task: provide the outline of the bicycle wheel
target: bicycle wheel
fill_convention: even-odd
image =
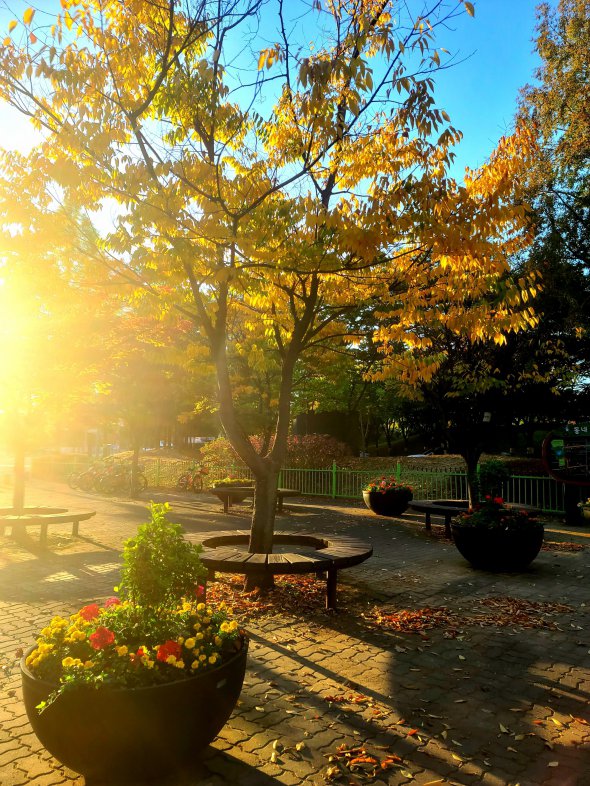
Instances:
[[[188,490],[191,486],[192,477],[189,473],[185,473],[178,478],[177,484],[177,488],[184,491]]]
[[[138,473],[136,477],[136,490],[140,492],[146,490],[148,486],[148,482],[146,476],[142,473]]]
[[[79,475],[78,474],[74,474],[69,476],[68,480],[68,484],[71,488],[75,490],[79,490],[80,488],[79,479]]]

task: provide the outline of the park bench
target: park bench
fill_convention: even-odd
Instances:
[[[451,538],[451,520],[458,515],[467,510],[468,504],[467,500],[412,500],[409,504],[410,509],[419,512],[424,512],[425,516],[425,530],[431,531],[431,515],[437,515],[444,517],[445,535],[447,538]]]
[[[208,580],[214,580],[216,572],[248,575],[259,574],[281,575],[313,573],[326,576],[326,609],[336,609],[337,574],[338,570],[359,564],[370,557],[373,551],[371,545],[353,538],[342,536],[313,535],[304,533],[282,532],[275,533],[272,545],[289,547],[283,553],[251,554],[246,550],[250,535],[248,531],[228,532],[205,532],[196,536],[204,548],[200,558],[208,571]]]
[[[224,509],[224,513],[228,513],[233,502],[238,502],[248,497],[254,497],[254,487],[244,486],[230,486],[226,487],[218,486],[210,489],[210,492],[216,496],[222,501]],[[295,489],[279,488],[277,491],[277,513],[283,512],[283,503],[285,497],[291,497],[300,496],[300,491]]]
[[[409,504],[410,509],[419,512],[424,512],[425,516],[425,530],[431,531],[431,515],[437,515],[444,517],[445,535],[448,539],[452,537],[451,524],[451,520],[462,513],[466,512],[468,508],[468,500],[412,500]],[[541,510],[533,506],[524,504],[506,503],[506,507],[518,508],[520,510],[525,510],[532,515],[539,514]]]
[[[0,508],[0,535],[4,535],[6,527],[10,527],[12,537],[24,532],[28,526],[40,526],[39,544],[44,550],[47,546],[48,525],[68,523],[72,523],[72,535],[77,536],[79,532],[79,523],[89,519],[95,515],[97,511],[78,511],[68,510],[64,508],[32,507],[23,509],[19,514],[15,513],[13,508]]]

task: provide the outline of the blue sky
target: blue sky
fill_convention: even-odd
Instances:
[[[451,69],[439,72],[436,78],[436,102],[449,113],[454,124],[464,135],[457,157],[457,166],[462,172],[464,165],[477,166],[485,161],[501,136],[511,129],[515,111],[519,89],[527,83],[533,81],[533,73],[539,62],[537,55],[533,52],[536,22],[535,11],[536,3],[531,0],[479,0],[475,5],[475,18],[464,15],[458,20],[454,31],[448,31],[448,43],[443,42],[441,33],[438,39],[441,45],[467,59]]]
[[[454,174],[460,178],[466,165],[474,167],[483,163],[490,154],[499,138],[511,128],[519,89],[533,78],[533,72],[538,63],[533,44],[535,21],[535,0],[475,0],[475,18],[464,14],[453,23],[453,29],[439,31],[436,43],[456,54],[460,62],[450,69],[438,72],[435,78],[437,105],[448,112],[454,125],[463,132],[464,138],[458,149]],[[0,106],[0,146],[25,148],[32,143],[34,136],[27,121],[19,116],[7,111]],[[7,4],[21,11],[28,4],[22,0],[0,0],[0,35],[4,36],[9,20],[15,16],[2,9],[2,5]],[[38,7],[45,10],[50,5],[44,0]]]

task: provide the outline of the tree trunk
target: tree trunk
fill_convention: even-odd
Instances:
[[[248,551],[252,553],[268,554],[273,552],[273,543],[274,523],[276,511],[277,489],[278,472],[269,469],[267,473],[258,473],[255,477],[255,490],[251,531]],[[250,574],[245,577],[245,590],[250,591],[256,588],[264,590],[268,590],[274,588],[274,576],[262,571],[258,573]]]
[[[460,453],[466,464],[467,476],[468,500],[470,508],[479,502],[479,478],[477,470],[479,459],[482,453],[481,449],[473,448]]]
[[[135,440],[133,446],[132,462],[131,466],[130,481],[130,494],[131,498],[135,498],[138,496],[139,484],[138,486],[139,465],[140,440]]]
[[[13,504],[14,512],[18,515],[24,510],[25,484],[25,447],[23,441],[19,440],[15,446],[14,463],[14,475],[13,498]]]

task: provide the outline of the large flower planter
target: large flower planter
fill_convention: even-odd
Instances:
[[[235,485],[227,486],[217,486],[210,489],[211,493],[217,496],[222,500],[226,491],[231,491],[231,501],[234,503],[239,503],[245,500],[250,496],[252,496],[252,492],[253,486],[249,486],[245,485],[241,486]],[[242,489],[244,489],[243,495],[238,492]]]
[[[376,491],[363,491],[363,499],[368,508],[378,515],[391,517],[398,516],[404,513],[413,498],[412,492],[406,489],[400,490],[391,489],[384,492]]]
[[[467,526],[457,523],[451,525],[453,538],[457,548],[462,555],[474,568],[491,571],[506,572],[524,570],[537,556],[543,543],[544,529],[542,523],[531,523],[520,530],[507,530],[474,526]]]
[[[139,688],[76,688],[62,694],[40,714],[35,707],[47,698],[55,688],[54,684],[34,677],[25,664],[26,655],[21,662],[23,697],[28,717],[35,733],[44,747],[59,761],[85,777],[100,780],[130,778],[148,779],[188,766],[197,758],[198,752],[211,742],[228,720],[240,695],[246,667],[247,643],[245,638],[241,650],[217,668],[174,682]]]

